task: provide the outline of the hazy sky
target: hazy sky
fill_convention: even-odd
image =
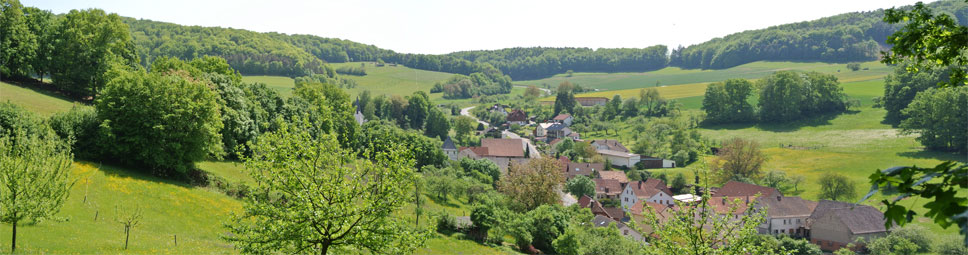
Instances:
[[[736,32],[813,19],[852,11],[867,11],[911,4],[917,1],[905,0],[817,0],[805,1],[757,0],[704,1],[692,0],[658,1],[649,0],[629,1],[596,0],[576,1],[567,0],[549,1],[507,0],[481,1],[443,0],[411,1],[354,1],[344,0],[330,1],[174,0],[156,1],[116,0],[21,0],[23,4],[62,13],[72,9],[99,8],[125,16],[190,25],[230,27],[257,31],[308,34],[346,39],[406,53],[448,53],[453,51],[535,46],[608,48],[625,47],[639,48],[660,44],[671,46],[694,44]]]

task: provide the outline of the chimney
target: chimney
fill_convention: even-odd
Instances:
[[[725,205],[728,198],[729,197],[724,196],[722,200],[721,199],[722,205]]]
[[[777,196],[777,200],[780,201],[781,201],[782,197],[783,196]]]

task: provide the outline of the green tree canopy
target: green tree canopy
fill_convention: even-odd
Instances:
[[[134,66],[138,63],[138,58],[135,52],[135,46],[131,41],[128,26],[123,23],[117,14],[107,14],[101,9],[88,9],[86,10],[73,10],[66,14],[60,22],[58,28],[53,36],[55,44],[51,61],[51,75],[54,82],[60,89],[79,97],[97,97],[112,77],[107,76],[112,65],[117,64]]]

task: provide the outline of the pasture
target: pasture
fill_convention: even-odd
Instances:
[[[46,117],[58,112],[68,111],[72,108],[74,103],[69,100],[65,97],[42,90],[19,86],[7,83],[0,82],[0,101],[4,102],[8,101],[21,106],[28,110],[39,114]]]
[[[785,62],[773,62],[759,61],[726,69],[718,70],[682,69],[675,67],[669,67],[654,71],[638,73],[575,73],[570,77],[563,74],[540,80],[515,81],[515,85],[535,85],[541,87],[547,85],[553,88],[564,81],[599,90],[595,92],[582,93],[575,96],[593,96],[610,98],[615,95],[620,95],[623,99],[638,95],[640,88],[657,87],[664,98],[670,99],[683,98],[702,95],[707,84],[733,78],[754,79],[762,78],[775,72],[786,70],[815,71],[834,75],[843,83],[877,79],[883,77],[891,72],[892,68],[876,61],[861,63],[861,67],[869,70],[849,71],[844,64]],[[541,101],[552,101],[554,97],[546,97]],[[675,88],[678,86],[689,86],[685,88]]]
[[[335,69],[344,66],[358,67],[363,64],[367,74],[364,76],[340,75],[340,77],[356,81],[359,86],[347,90],[352,97],[365,90],[369,90],[374,96],[379,95],[397,95],[404,96],[409,95],[416,91],[421,90],[429,93],[429,91],[436,82],[446,80],[455,74],[448,73],[420,70],[409,68],[402,65],[393,66],[387,65],[380,67],[371,62],[351,62],[347,63],[330,63]],[[431,94],[431,99],[440,99],[441,94]]]
[[[243,82],[248,83],[264,83],[270,88],[276,91],[284,98],[291,97],[292,93],[292,89],[295,85],[293,79],[289,77],[279,76],[243,76]]]

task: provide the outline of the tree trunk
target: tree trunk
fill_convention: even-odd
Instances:
[[[16,242],[17,226],[17,222],[16,220],[12,222],[12,230],[11,253],[14,253],[16,248]],[[13,217],[16,217],[16,213],[15,216]]]
[[[124,249],[125,251],[128,247],[128,243],[129,237],[130,227],[126,226],[125,227],[125,244]]]
[[[328,250],[329,245],[330,245],[329,241],[327,241],[321,244],[320,252],[320,255],[326,255]]]

